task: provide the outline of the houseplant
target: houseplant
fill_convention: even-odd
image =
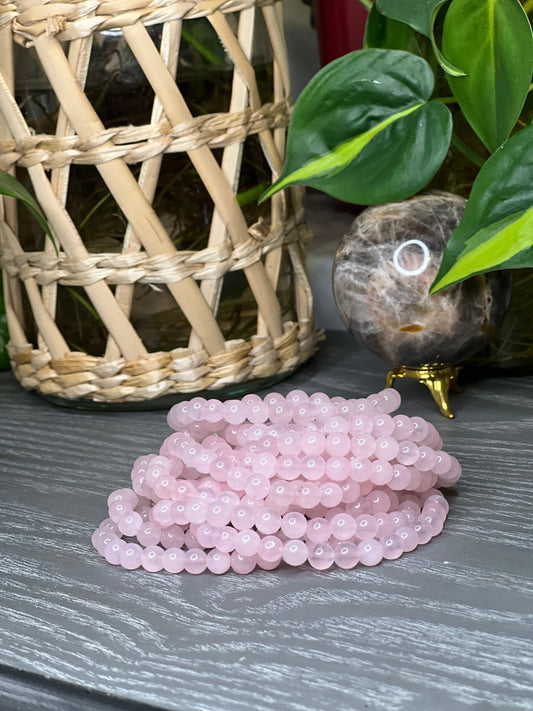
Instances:
[[[436,173],[454,153],[467,167],[465,184],[457,191],[470,196],[463,219],[449,241],[431,293],[487,270],[533,268],[533,131],[529,104],[533,63],[533,40],[530,22],[520,0],[376,0],[370,12],[365,49],[348,54],[326,66],[314,77],[298,99],[291,121],[285,165],[279,178],[265,194],[267,198],[286,186],[300,184],[320,189],[340,199],[358,204],[376,204],[401,200],[429,186]]]

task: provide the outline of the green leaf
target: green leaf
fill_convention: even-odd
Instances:
[[[376,5],[381,14],[389,18],[406,24],[427,37],[431,37],[434,22],[434,18],[438,9],[448,0],[376,0]]]
[[[281,176],[265,194],[262,200],[288,185],[300,184],[314,187],[342,200],[359,204],[371,204],[399,200],[415,193],[428,183],[442,163],[450,143],[452,125],[451,114],[441,102],[427,102],[433,90],[434,76],[426,61],[407,52],[392,50],[368,49],[348,54],[324,67],[309,83],[296,102],[288,134],[286,161]]]
[[[450,61],[463,69],[467,76],[461,77],[448,76],[449,84],[466,118],[480,139],[491,152],[495,151],[509,136],[522,110],[529,88],[533,67],[533,42],[531,26],[518,0],[453,0],[444,20],[443,35],[443,52]]]
[[[0,170],[0,194],[12,197],[22,202],[37,220],[42,228],[50,237],[52,236],[46,218],[35,200],[22,184],[7,172]]]
[[[440,268],[430,292],[433,293],[475,274],[505,268],[533,267],[533,126],[529,126],[513,136],[488,159],[475,180],[462,221],[452,235],[446,246]]]
[[[373,4],[368,14],[365,31],[364,44],[365,48],[395,49],[408,51],[414,54],[419,54],[414,31],[408,25],[386,17],[378,11],[376,4]]]

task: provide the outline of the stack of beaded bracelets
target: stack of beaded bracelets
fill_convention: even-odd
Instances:
[[[421,418],[390,414],[401,404],[396,390],[388,389],[364,399],[330,398],[321,392],[310,396],[296,389],[284,397],[274,392],[263,399],[256,395],[223,402],[198,397],[174,406],[168,414],[168,424],[176,431],[165,440],[158,455],[150,454],[136,459],[131,475],[133,489],[119,489],[108,497],[109,514],[92,536],[93,545],[108,562],[125,568],[198,574],[206,570],[219,574],[231,569],[244,575],[256,568],[273,569],[283,561],[291,567],[307,562],[320,571],[334,564],[348,570],[359,564],[370,566],[413,550],[441,532],[449,505],[437,487],[453,485],[462,473],[457,459],[442,450],[442,440],[435,427]]]

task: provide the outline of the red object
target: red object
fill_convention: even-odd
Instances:
[[[368,11],[355,0],[313,0],[314,12],[319,44],[320,59],[322,66],[337,58],[354,50],[362,48],[366,21]]]

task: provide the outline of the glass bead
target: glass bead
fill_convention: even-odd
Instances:
[[[286,402],[286,400],[281,394],[277,393],[270,393],[264,398],[264,402],[269,408],[274,405]]]
[[[324,476],[326,469],[326,464],[323,458],[317,454],[307,454],[301,459],[302,473],[304,478],[310,481],[316,481],[320,479]]]
[[[100,524],[98,528],[107,530],[110,532],[117,534],[118,532],[118,527],[116,523],[110,518],[105,518]]]
[[[294,502],[296,505],[304,509],[310,509],[316,506],[320,502],[321,492],[318,486],[312,482],[307,482],[298,486],[296,495]]]
[[[380,459],[386,461],[391,461],[397,456],[399,449],[399,445],[396,439],[390,436],[379,436],[375,442],[375,456]]]
[[[122,534],[126,536],[135,536],[139,530],[143,523],[142,517],[137,513],[133,511],[129,511],[122,516],[117,523],[119,529]]]
[[[420,455],[419,452],[419,446],[410,440],[405,439],[399,442],[399,449],[396,458],[398,463],[408,466],[415,464],[418,460]]]
[[[379,526],[372,514],[359,514],[355,519],[355,536],[361,541],[373,538],[378,534]]]
[[[374,437],[387,436],[392,436],[395,429],[395,424],[393,419],[390,415],[382,413],[372,416],[372,434]]]
[[[404,551],[401,539],[396,535],[391,533],[380,539],[380,542],[383,548],[383,557],[388,560],[392,560],[396,559],[400,557]]]
[[[452,486],[456,483],[459,478],[461,474],[461,467],[457,459],[452,455],[450,455],[451,465],[450,470],[444,474],[439,475],[438,480],[438,485],[444,487],[448,487]]]
[[[259,474],[269,478],[273,477],[276,472],[277,464],[276,456],[267,452],[262,452],[252,456],[252,470],[255,474]]]
[[[286,402],[276,404],[269,407],[269,419],[273,424],[282,425],[288,424],[292,420],[293,409],[290,403]]]
[[[350,461],[350,478],[356,482],[361,482],[368,481],[370,477],[372,469],[371,466],[371,462],[365,457],[356,457]]]
[[[239,505],[234,508],[230,519],[231,525],[238,531],[239,531],[251,528],[254,524],[255,516],[254,510],[248,506]]]
[[[199,544],[204,548],[211,548],[215,547],[215,535],[216,529],[206,522],[199,525],[195,532],[195,536]]]
[[[206,516],[208,507],[208,503],[197,497],[194,498],[189,500],[185,505],[185,513],[190,523],[194,523],[198,524],[206,522]]]
[[[141,553],[141,565],[143,569],[149,572],[157,572],[163,569],[163,562],[162,558],[163,554],[163,549],[155,545],[148,545]]]
[[[125,569],[132,570],[139,568],[141,565],[141,557],[142,549],[138,544],[132,543],[128,543],[120,550],[120,563]]]
[[[419,417],[411,417],[411,423],[413,427],[413,431],[411,435],[412,441],[418,444],[422,442],[427,436],[429,431],[428,424],[423,418]]]
[[[231,526],[224,526],[216,529],[214,537],[215,546],[219,551],[229,553],[235,549],[235,540],[238,532]]]
[[[186,500],[177,500],[179,501],[172,502],[170,510],[170,521],[159,525],[163,526],[167,526],[172,524],[176,524],[181,526],[185,525],[189,523],[189,519],[186,510],[186,504],[189,502]],[[153,511],[151,514],[151,520],[156,523],[157,523],[153,517]]]
[[[270,490],[270,484],[268,478],[260,474],[253,474],[246,480],[245,492],[248,496],[260,499],[264,499],[268,494]]]
[[[232,466],[227,474],[227,485],[233,490],[237,492],[241,492],[245,490],[246,484],[251,475],[251,471],[243,466]]]
[[[231,565],[231,559],[229,554],[214,549],[207,554],[206,563],[209,571],[215,574],[222,574],[228,571]]]
[[[130,508],[134,509],[138,503],[138,496],[133,490],[124,488],[113,491],[107,498],[107,503],[108,507],[115,502],[124,502],[128,504]]]
[[[335,507],[342,502],[343,495],[342,487],[334,482],[327,482],[320,485],[320,504],[327,508]]]
[[[224,418],[230,425],[240,425],[245,421],[247,409],[245,405],[239,400],[229,400],[224,403]]]
[[[282,556],[284,547],[279,537],[272,535],[268,535],[261,539],[258,548],[258,558],[269,563],[279,562]]]
[[[258,533],[250,529],[246,529],[238,532],[235,541],[235,550],[240,554],[244,556],[250,556],[258,554],[259,544],[261,539]]]
[[[337,433],[328,434],[326,438],[326,450],[329,455],[336,457],[345,457],[350,452],[351,440],[347,434],[341,432]]]
[[[106,529],[102,529],[98,528],[92,535],[91,540],[92,544],[100,554],[100,555],[104,555],[104,552],[107,545],[118,538],[117,535]]]
[[[185,552],[185,560],[184,569],[191,574],[199,574],[205,571],[207,564],[207,554],[201,548],[193,548]]]
[[[378,513],[373,516],[378,525],[378,529],[377,536],[379,538],[386,537],[392,534],[395,528],[394,524],[391,517],[389,513],[383,512]]]
[[[346,504],[351,504],[359,499],[362,492],[360,484],[352,480],[346,480],[340,483],[342,491],[342,502]]]
[[[291,390],[286,397],[286,401],[290,403],[291,405],[295,406],[303,404],[309,402],[309,397],[304,391],[300,390]]]
[[[440,449],[439,451],[436,451],[436,456],[437,460],[432,470],[438,475],[446,474],[451,468],[451,459],[450,455]]]
[[[178,497],[177,491],[178,487],[177,481],[173,478],[165,476],[159,478],[152,487],[154,495],[160,499],[173,499]]]
[[[409,484],[411,478],[409,470],[407,467],[401,464],[394,464],[393,467],[393,475],[391,479],[388,483],[388,487],[392,490],[404,490]]]
[[[164,570],[170,573],[178,573],[184,570],[185,564],[185,552],[179,548],[170,548],[164,551],[162,555],[162,562]]]
[[[247,574],[252,572],[256,566],[257,556],[243,556],[236,551],[233,551],[230,558],[231,562],[231,566],[232,570],[238,574]]]
[[[437,494],[431,494],[427,496],[424,500],[424,506],[431,503],[436,503],[443,508],[443,509],[447,515],[449,509],[449,505],[446,499],[439,493]]]
[[[335,415],[324,422],[324,432],[328,434],[346,434],[350,431],[350,427],[348,419],[339,415]]]
[[[395,529],[395,535],[399,537],[401,541],[404,552],[409,552],[415,549],[418,544],[418,538],[414,528],[406,526],[400,526]]]
[[[308,555],[308,546],[301,540],[299,539],[287,540],[283,546],[282,558],[289,566],[299,566],[306,562]]]
[[[262,533],[268,535],[274,534],[281,528],[282,518],[279,512],[271,508],[263,508],[258,510],[256,514],[254,524],[256,529]]]
[[[334,561],[334,551],[331,545],[327,543],[322,543],[312,544],[308,544],[308,563],[314,568],[318,570],[323,570],[331,567]]]
[[[432,536],[436,536],[442,531],[444,523],[444,519],[436,513],[431,513],[423,511],[417,522],[419,522],[423,525],[430,529]]]
[[[307,423],[314,418],[316,407],[310,403],[304,403],[297,405],[293,405],[293,418],[294,422],[298,425],[303,425]]]
[[[379,459],[373,461],[371,464],[370,481],[377,485],[385,485],[389,483],[393,477],[393,468],[389,461],[384,461]]]
[[[359,562],[359,556],[357,547],[354,543],[347,541],[346,542],[340,541],[334,546],[334,561],[337,566],[343,569],[353,569]]]
[[[389,495],[385,491],[379,490],[374,490],[367,495],[367,499],[370,503],[371,507],[371,513],[374,514],[385,512],[387,512],[390,510],[391,502]]]
[[[304,535],[307,529],[307,521],[304,515],[299,512],[291,511],[284,515],[281,520],[281,531],[289,538],[295,539],[300,538]]]
[[[328,403],[315,404],[315,416],[317,420],[323,423],[330,419],[336,414],[336,406],[330,402],[326,402]]]
[[[368,540],[362,540],[357,546],[357,551],[361,564],[368,566],[373,566],[378,564],[382,560],[384,551],[381,543],[373,538]]]
[[[185,534],[183,528],[176,524],[171,524],[171,525],[161,529],[158,531],[157,529],[153,531],[153,538],[158,533],[159,540],[144,544],[142,545],[156,545],[159,541],[165,549],[176,547],[181,548],[184,543]],[[142,543],[139,534],[137,534],[137,539],[139,543]]]
[[[422,474],[419,470],[412,466],[408,467],[410,479],[408,484],[405,488],[412,491],[417,491],[422,483]]]
[[[314,543],[324,543],[331,537],[331,525],[325,518],[314,518],[308,521],[306,535],[307,540]]]
[[[356,524],[353,517],[347,513],[337,513],[331,520],[331,535],[335,537],[339,541],[347,541],[354,536],[356,529]]]
[[[295,492],[292,484],[283,480],[277,480],[271,485],[269,494],[265,501],[266,505],[273,508],[281,514],[285,513],[292,503],[295,497]]]
[[[322,392],[317,392],[312,394],[309,398],[309,402],[314,405],[318,405],[328,403],[330,400],[328,395]]]
[[[351,450],[354,456],[366,458],[372,456],[376,450],[376,440],[369,434],[356,434],[351,441]]]
[[[301,449],[304,454],[310,456],[315,456],[320,455],[325,452],[326,440],[325,435],[319,431],[313,431],[304,434],[301,438]]]
[[[279,453],[283,455],[292,455],[296,456],[300,454],[301,450],[301,439],[299,434],[295,432],[290,432],[279,437],[277,441]]]
[[[269,419],[269,415],[270,411],[268,406],[263,402],[260,399],[259,402],[254,402],[248,406],[247,419],[252,423],[256,424],[261,423],[265,423]]]
[[[131,511],[132,511],[132,507],[129,502],[119,500],[111,503],[108,509],[109,513],[109,517],[113,522],[118,524],[118,521],[126,514]]]
[[[416,522],[413,529],[417,537],[418,544],[421,545],[428,543],[432,539],[432,534],[430,528],[421,522]]]
[[[401,403],[401,397],[400,393],[393,388],[384,388],[380,393],[381,398],[384,403],[384,407],[383,412],[390,414],[400,407]]]
[[[419,447],[419,458],[417,462],[417,469],[423,472],[431,471],[437,463],[437,455],[434,450],[427,446],[423,445]]]
[[[280,455],[277,459],[277,472],[279,477],[288,481],[291,481],[297,478],[301,473],[302,468],[300,459],[296,456],[292,455]]]
[[[118,538],[114,538],[116,539],[107,543],[104,550],[104,556],[108,563],[115,565],[121,565],[121,553],[124,546],[126,545],[124,541]]]

